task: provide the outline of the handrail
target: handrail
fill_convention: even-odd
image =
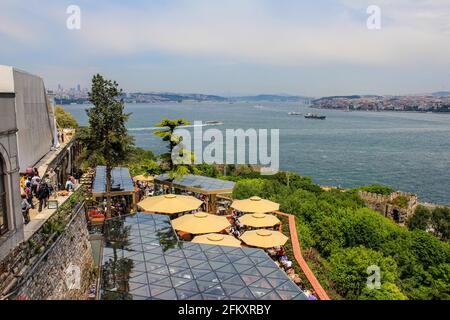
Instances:
[[[331,300],[328,295],[319,282],[309,267],[306,261],[302,255],[297,233],[295,220],[295,216],[278,211],[275,211],[276,214],[284,216],[288,218],[292,247],[295,258],[300,267],[318,296],[320,300]]]

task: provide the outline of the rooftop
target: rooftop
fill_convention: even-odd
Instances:
[[[236,183],[230,181],[222,180],[208,177],[189,174],[185,176],[180,180],[176,179],[171,182],[168,174],[162,174],[154,178],[155,183],[159,183],[166,184],[171,183],[176,187],[183,188],[189,191],[197,192],[207,194],[231,193]]]
[[[224,299],[273,300],[308,299],[305,295],[274,262],[263,250],[252,248],[240,248],[182,242],[177,239],[173,231],[169,217],[161,215],[139,213],[122,219],[109,220],[105,228],[105,246],[103,250],[101,293],[101,299],[135,299],[190,300]]]
[[[114,167],[111,172],[111,191],[114,192],[116,191],[121,192],[134,192],[134,186],[133,181],[128,168],[122,167]],[[92,192],[96,194],[106,193],[106,166],[97,166],[96,169],[95,178],[93,184]]]

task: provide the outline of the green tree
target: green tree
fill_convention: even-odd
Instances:
[[[346,246],[351,247],[361,245],[377,250],[378,250],[383,243],[388,240],[390,236],[397,227],[395,224],[371,209],[365,208],[357,210],[352,214],[345,217],[346,224],[345,228]]]
[[[360,300],[406,300],[408,299],[406,295],[402,293],[400,289],[395,284],[391,283],[382,283],[380,289],[374,289],[364,288],[361,295],[359,297]]]
[[[394,260],[390,257],[385,257],[379,252],[359,246],[361,247],[341,249],[333,253],[330,258],[330,263],[331,269],[329,273],[330,277],[334,284],[334,288],[348,299],[358,299],[367,296],[366,287],[367,289],[368,267],[375,265],[380,268],[380,281],[386,285],[389,283],[394,284],[397,280],[397,266]]]
[[[373,185],[365,186],[354,189],[354,190],[359,191],[359,190],[368,192],[373,193],[384,195],[389,195],[395,191],[394,189],[388,186],[380,185],[379,184],[375,184]]]
[[[57,127],[62,129],[69,128],[77,128],[78,124],[76,120],[73,116],[73,115],[66,111],[63,107],[58,105],[55,109],[55,115],[57,126]]]
[[[176,129],[181,126],[189,125],[191,123],[184,119],[170,119],[164,118],[155,126],[163,129],[153,132],[156,136],[161,137],[163,141],[168,142],[168,152],[161,155],[162,160],[167,164],[170,179],[180,179],[191,171],[190,166],[194,161],[194,154],[185,148],[182,142],[182,137],[176,134],[175,133]],[[174,156],[177,156],[177,162],[173,161]],[[182,159],[189,159],[186,161]]]
[[[133,143],[133,139],[128,133],[125,124],[128,119],[129,115],[124,113],[124,102],[119,98],[122,92],[119,88],[117,82],[104,79],[101,75],[97,74],[92,77],[92,87],[88,97],[93,107],[86,110],[89,121],[89,126],[79,137],[83,146],[82,159],[91,164],[104,164],[106,167],[106,194],[107,202],[106,209],[108,214],[110,214],[111,202],[111,197],[110,193],[111,185],[111,172],[112,168],[124,162],[129,155],[130,149]]]
[[[132,175],[134,176],[142,174],[149,175],[159,174],[161,171],[161,167],[156,161],[156,157],[152,151],[143,149],[139,147],[132,147],[129,156],[123,165],[129,168]]]
[[[265,184],[265,181],[262,179],[246,179],[239,181],[235,186],[235,187],[233,191],[233,198],[238,199],[244,199],[249,198],[253,196],[258,196],[263,197],[263,193]]]
[[[326,257],[337,250],[343,247],[345,243],[345,237],[343,231],[342,224],[341,220],[334,216],[324,216],[323,218],[318,220],[313,226],[316,246],[322,254]]]
[[[161,155],[163,159],[168,165],[169,170],[172,170],[174,168],[174,164],[172,158],[174,151],[178,144],[181,144],[182,138],[174,133],[177,128],[181,126],[189,125],[191,123],[183,118],[177,119],[170,119],[164,118],[157,124],[155,126],[162,129],[154,132],[154,135],[161,137],[163,141],[168,142],[168,153]]]
[[[421,230],[425,231],[427,230],[430,223],[431,215],[431,211],[427,208],[421,205],[419,205],[415,210],[414,214],[410,217],[408,219],[406,223],[408,229],[413,230]]]
[[[450,208],[438,207],[433,210],[431,217],[431,226],[435,235],[441,239],[441,240],[446,241],[450,239]]]
[[[155,175],[161,173],[161,168],[157,162],[153,160],[149,159],[144,159],[139,162],[140,163],[129,164],[128,166],[130,169],[131,174],[134,176],[142,174],[147,175],[145,176],[151,175]]]

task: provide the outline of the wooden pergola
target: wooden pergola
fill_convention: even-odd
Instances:
[[[131,204],[134,209],[136,205],[136,195],[133,181],[128,168],[122,167],[114,167],[111,172],[111,189],[110,193],[111,197],[126,196],[131,197]],[[93,198],[97,199],[106,197],[106,166],[97,166],[95,175],[92,187],[92,194]]]

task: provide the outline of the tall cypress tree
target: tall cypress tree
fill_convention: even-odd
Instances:
[[[118,86],[117,82],[105,79],[99,74],[95,74],[92,79],[92,87],[89,96],[89,101],[93,104],[92,108],[86,110],[89,120],[89,126],[86,133],[82,136],[82,143],[84,147],[83,154],[83,158],[92,164],[104,164],[106,167],[106,180],[107,214],[110,215],[111,203],[111,172],[113,167],[119,165],[125,161],[129,155],[130,149],[133,144],[133,138],[129,135],[125,125],[128,119],[129,115],[124,113],[124,103],[120,98],[122,91]]]

